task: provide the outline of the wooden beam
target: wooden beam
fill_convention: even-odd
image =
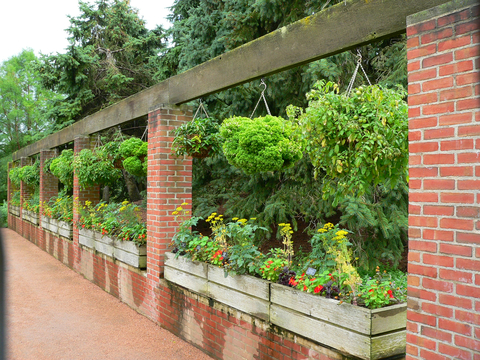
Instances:
[[[151,87],[90,116],[66,128],[14,153],[13,160],[32,155],[43,149],[49,149],[71,141],[78,135],[91,134],[146,115],[152,110],[164,104],[180,104],[266,76],[323,58],[387,37],[404,32],[406,28],[406,16],[449,2],[451,0],[347,0],[311,16],[284,27]]]

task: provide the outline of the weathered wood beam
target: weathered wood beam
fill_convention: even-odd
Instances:
[[[151,87],[90,116],[13,154],[13,160],[32,155],[43,149],[49,149],[71,141],[78,135],[91,134],[146,115],[150,111],[162,104],[179,104],[251,81],[258,78],[276,73],[369,43],[387,37],[404,32],[406,27],[406,16],[446,3],[450,0],[348,0],[311,16],[284,27]]]

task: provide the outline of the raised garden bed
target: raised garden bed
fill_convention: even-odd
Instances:
[[[39,223],[39,215],[36,213],[35,212],[23,209],[22,212],[22,219],[27,221],[35,225],[38,225]]]
[[[11,205],[10,203],[9,208],[9,212],[13,215],[14,215],[18,217],[20,214],[20,208],[19,206]]]
[[[62,221],[44,216],[42,216],[41,223],[42,228],[49,231],[54,234],[69,239],[69,240],[73,239],[73,224]]]
[[[127,264],[137,268],[146,268],[146,245],[141,246],[131,241],[122,241],[117,239],[117,238],[106,236],[94,231],[80,228],[79,231],[79,243],[84,246],[95,250],[100,253],[104,254]]]
[[[347,304],[339,304],[339,301],[318,296],[246,275],[229,276],[225,279],[223,269],[200,262],[194,262],[181,256],[175,259],[175,254],[165,253],[165,279],[195,292],[199,293],[297,334],[333,348],[345,354],[363,359],[381,359],[405,353],[406,345],[406,303],[373,310]]]

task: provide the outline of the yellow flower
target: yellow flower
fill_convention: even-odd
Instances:
[[[177,211],[181,211],[184,209],[180,206],[176,208]]]
[[[180,205],[185,206],[189,204],[186,202],[184,202]]]
[[[235,221],[239,219],[238,217],[235,217],[231,219],[233,220],[231,221]]]
[[[172,215],[176,215],[180,213],[178,211],[174,211],[173,213],[172,211]],[[208,220],[207,219],[207,221],[208,221]]]
[[[251,220],[255,220],[257,219],[253,217],[251,218],[249,219]]]
[[[129,201],[126,200],[122,202],[122,205],[126,205],[129,204]]]

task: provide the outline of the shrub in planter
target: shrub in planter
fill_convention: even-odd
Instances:
[[[348,232],[329,223],[318,229],[311,244],[319,248],[308,255],[294,257],[291,239],[292,230],[290,224],[280,224],[284,247],[271,249],[267,255],[261,253],[252,242],[256,231],[262,229],[254,226],[251,220],[233,218],[232,221],[224,221],[223,216],[213,213],[208,219],[213,234],[209,237],[192,232],[189,227],[199,219],[195,217],[185,220],[180,226],[180,230],[174,237],[172,241],[173,252],[191,259],[208,263],[224,268],[225,274],[248,274],[295,288],[302,291],[373,309],[406,301],[406,275],[398,271],[390,272],[382,271],[377,267],[375,275],[367,275],[361,278],[354,265],[355,260],[351,249],[352,245],[348,239]],[[179,215],[183,210],[181,205],[173,215]]]
[[[38,214],[39,210],[40,200],[40,195],[38,189],[37,189],[31,197],[26,201],[24,201],[23,207],[25,208],[24,209]]]
[[[10,202],[11,205],[16,206],[20,206],[20,191],[18,190],[13,192]]]
[[[219,134],[219,123],[213,118],[196,118],[191,121],[180,126],[175,132],[175,137],[172,144],[172,150],[179,156],[187,155],[197,158],[203,158],[219,153],[221,146],[221,142]]]
[[[73,166],[74,154],[73,150],[69,149],[62,151],[61,155],[53,159],[50,164],[50,172],[59,179],[60,182],[64,184],[67,188],[72,189],[73,187],[73,180],[74,170]]]
[[[224,120],[220,129],[220,134],[224,140],[223,147],[223,151],[229,163],[241,169],[247,174],[252,174],[269,171],[279,171],[292,167],[296,162],[302,158],[302,150],[300,145],[293,137],[293,132],[296,126],[291,122],[281,118],[268,115],[266,116],[253,119],[242,117],[235,117]]]
[[[51,198],[49,202],[43,204],[43,208],[44,214],[50,218],[59,220],[64,221],[68,223],[72,223],[73,219],[73,201],[72,196],[68,195],[65,190],[63,191],[56,197]]]

